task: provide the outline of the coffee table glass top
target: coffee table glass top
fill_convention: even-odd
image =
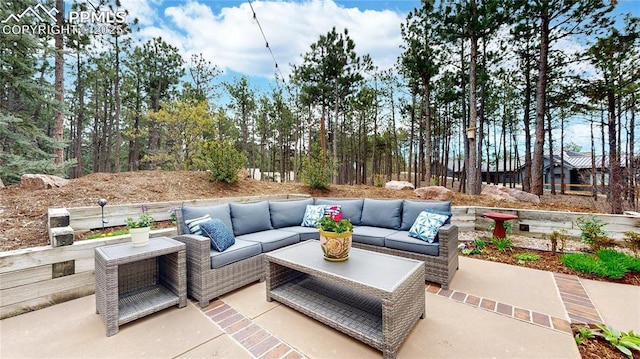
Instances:
[[[281,261],[312,269],[317,271],[321,271],[375,288],[390,292],[415,270],[422,270],[422,262],[414,260],[364,250],[356,248],[351,248],[348,261],[340,262],[331,262],[324,259],[319,240],[308,240],[303,242],[265,254],[276,262]]]

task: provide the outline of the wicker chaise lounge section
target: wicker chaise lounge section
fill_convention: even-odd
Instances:
[[[413,252],[355,242],[351,242],[353,247],[381,253],[389,254],[411,259],[419,260],[425,262],[425,277],[426,281],[434,282],[440,284],[442,289],[448,289],[450,283],[459,266],[458,253],[458,227],[450,224],[441,227],[438,234],[440,244],[438,256],[434,256]]]
[[[258,254],[242,260],[217,268],[211,268],[211,243],[208,237],[184,233],[183,226],[178,225],[178,235],[175,239],[186,244],[187,250],[187,292],[189,296],[199,301],[200,307],[206,307],[212,299],[256,281],[263,280],[265,276],[264,267],[264,254]],[[184,223],[182,209],[176,209],[176,215],[177,223]]]

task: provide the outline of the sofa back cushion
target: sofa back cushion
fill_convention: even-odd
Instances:
[[[271,222],[269,210],[269,204],[266,200],[261,202],[247,203],[230,203],[231,221],[233,225],[233,231],[236,236],[251,233],[273,229]]]
[[[341,208],[341,213],[343,213],[344,217],[350,219],[353,225],[361,225],[361,221],[363,204],[364,200],[362,199],[341,199],[319,198],[315,198],[315,205],[339,205]]]
[[[402,220],[400,230],[409,231],[412,226],[422,211],[427,209],[445,212],[451,212],[451,201],[427,201],[405,200],[404,199],[402,207]],[[444,223],[450,223],[449,219]]]
[[[313,198],[308,198],[310,199],[285,201],[269,201],[269,206],[270,218],[272,227],[276,229],[286,227],[299,226],[302,222],[305,211],[307,205],[313,204]]]
[[[188,227],[184,222],[200,217],[204,216],[208,214],[212,219],[217,218],[221,220],[229,229],[232,229],[232,223],[230,213],[229,205],[225,203],[220,205],[212,206],[204,206],[200,207],[184,206],[182,207],[182,211],[183,223],[179,224],[182,226],[182,233],[185,234],[191,233]]]
[[[361,225],[379,227],[393,229],[399,229],[401,225],[402,200],[370,199],[364,199],[362,213],[362,217],[360,223]]]

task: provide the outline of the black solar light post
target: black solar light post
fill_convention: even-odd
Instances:
[[[102,220],[102,228],[104,231],[104,225],[109,222],[108,221],[105,217],[104,214],[104,207],[107,203],[107,200],[103,198],[100,198],[98,201],[98,205],[102,207],[101,208],[102,216],[101,214]]]

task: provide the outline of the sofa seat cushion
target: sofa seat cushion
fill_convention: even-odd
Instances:
[[[274,229],[282,228],[283,227],[298,226],[302,223],[305,210],[307,205],[313,204],[313,199],[311,198],[301,200],[277,201],[269,201],[269,210],[271,219],[271,223]]]
[[[384,238],[384,243],[385,247],[389,248],[435,256],[439,256],[439,245],[438,241],[431,243],[415,238],[409,236],[409,231],[398,231]]]
[[[262,252],[264,253],[299,242],[299,235],[296,233],[279,229],[270,230],[250,233],[236,237],[236,239],[242,239],[242,240],[260,243],[262,247]]]
[[[257,232],[264,231],[272,229],[271,220],[269,210],[269,204],[266,200],[261,202],[245,203],[229,203],[231,219],[233,226],[233,231],[236,236]]]
[[[183,221],[185,222],[189,220],[204,216],[208,214],[212,219],[217,218],[221,220],[228,228],[232,228],[232,223],[230,213],[229,205],[225,203],[225,204],[213,206],[203,206],[199,207],[187,206],[183,206],[182,209]],[[185,223],[182,223],[182,233],[186,234],[191,233],[189,229]]]
[[[315,205],[339,205],[342,213],[344,217],[350,219],[353,225],[360,225],[363,205],[364,199],[341,199],[319,198],[315,198]]]
[[[236,238],[235,243],[222,252],[219,252],[212,248],[210,253],[211,263],[211,268],[216,269],[221,268],[229,264],[261,254],[261,247],[260,243],[242,240]]]
[[[402,200],[389,200],[385,199],[381,200],[377,199],[370,199],[366,198],[363,203],[362,214],[360,224],[364,226],[373,226],[398,230],[401,226],[401,222]]]
[[[353,229],[352,241],[360,243],[380,246],[384,246],[384,238],[388,236],[398,231],[394,229],[392,229],[368,226],[358,226]]]
[[[412,226],[417,218],[423,210],[427,209],[440,211],[445,212],[451,212],[451,201],[424,201],[408,200],[404,200],[402,207],[402,218],[400,230],[404,231],[408,231]],[[450,223],[449,220],[445,223]]]
[[[308,240],[312,239],[319,240],[319,230],[316,228],[307,227],[299,226],[293,226],[289,227],[279,228],[284,231],[289,231],[298,234],[300,241]]]

